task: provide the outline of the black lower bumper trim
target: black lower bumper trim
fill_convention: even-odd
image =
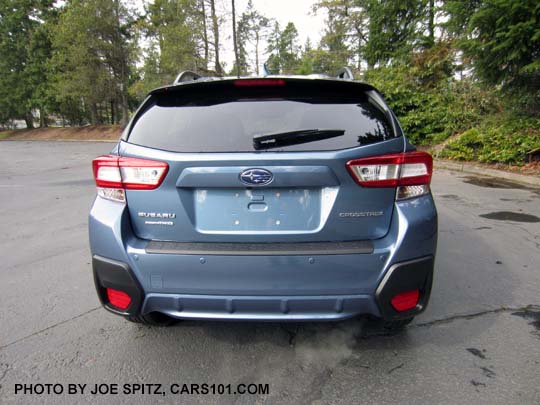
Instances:
[[[319,254],[330,255],[359,254],[372,254],[374,249],[372,241],[319,242],[279,243],[217,243],[197,242],[193,243],[173,242],[150,241],[146,247],[146,253],[153,254],[203,255],[252,256],[295,255],[315,255]]]
[[[144,298],[144,294],[140,285],[132,273],[128,265],[122,262],[94,255],[92,259],[95,286],[100,300],[104,307],[114,313],[127,316],[132,315],[138,315]],[[128,308],[124,310],[115,307],[110,304],[107,297],[106,288],[110,288],[122,291],[128,294],[131,298],[131,302]]]
[[[383,318],[389,320],[403,319],[412,317],[422,312],[426,307],[430,296],[433,278],[434,256],[428,256],[404,262],[394,264],[387,272],[378,287],[375,294],[376,300]],[[390,302],[393,297],[400,293],[414,290],[419,290],[420,294],[418,304],[413,308],[409,310],[401,312],[396,311],[392,306]]]

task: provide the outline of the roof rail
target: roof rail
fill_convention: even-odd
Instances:
[[[354,80],[354,77],[352,72],[350,68],[346,67],[343,67],[339,69],[336,75],[337,78],[349,80]]]
[[[192,71],[184,71],[180,73],[179,73],[175,80],[173,84],[178,84],[184,82],[185,82],[198,80],[204,76],[202,76]]]

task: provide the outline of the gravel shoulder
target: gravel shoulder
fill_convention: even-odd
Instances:
[[[103,125],[95,125],[93,126],[71,127],[58,127],[40,128],[28,130],[25,129],[0,132],[0,140],[17,141],[29,140],[38,141],[71,141],[75,140],[82,141],[117,141],[120,137],[122,130],[121,126]]]

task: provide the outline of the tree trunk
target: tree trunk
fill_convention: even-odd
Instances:
[[[47,127],[47,123],[46,114],[44,108],[40,108],[40,128],[45,128]]]
[[[111,114],[110,121],[111,125],[114,125],[116,123],[115,120],[115,109],[114,102],[112,99],[110,102]]]
[[[435,42],[435,7],[434,0],[429,0],[428,9],[428,14],[429,18],[428,22],[428,26],[429,46],[433,46]]]
[[[256,42],[255,43],[255,56],[256,72],[257,77],[259,74],[259,34],[258,29],[255,33]]]
[[[215,0],[210,0],[211,11],[211,15],[213,30],[214,43],[215,57],[215,70],[218,75],[222,75],[223,71],[221,65],[219,55],[219,26],[215,8]]]
[[[121,126],[125,127],[127,125],[129,117],[129,109],[128,102],[127,91],[125,88],[124,83],[121,83],[120,100],[121,118],[119,122]]]
[[[95,124],[94,125],[98,123],[98,108],[96,103],[92,103],[90,106],[90,118],[91,124]]]
[[[103,107],[102,103],[97,103],[97,124],[100,125],[104,123],[103,116]]]
[[[204,53],[204,69],[208,71],[209,53],[209,46],[207,29],[206,16],[205,1],[201,0],[202,17],[203,27],[203,31]]]
[[[33,116],[31,112],[27,112],[24,119],[26,124],[27,129],[32,129],[34,128],[33,121]]]
[[[236,65],[237,76],[240,77],[241,72],[240,68],[240,64],[238,50],[238,46],[236,32],[236,26],[235,5],[235,0],[232,0],[232,18],[233,38],[234,50]]]
[[[121,34],[121,27],[120,4],[119,0],[115,0],[115,14],[118,33],[115,38],[118,42],[114,44],[118,62],[113,65],[113,70],[119,82],[119,107],[121,111],[120,125],[126,126],[128,122],[129,114],[128,97],[127,93],[128,89],[128,74],[129,70],[128,53],[127,49]]]
[[[355,28],[357,36],[358,41],[357,58],[358,56],[357,68],[359,72],[361,71],[362,61],[362,45],[363,37],[362,32],[360,26],[357,25]]]

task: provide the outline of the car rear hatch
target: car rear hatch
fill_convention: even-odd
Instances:
[[[294,242],[355,241],[381,238],[388,232],[395,199],[396,187],[371,188],[358,184],[346,164],[355,159],[403,152],[404,143],[389,112],[373,89],[361,83],[331,80],[275,79],[238,79],[196,82],[154,91],[134,117],[119,148],[119,155],[166,163],[166,174],[159,187],[152,190],[128,189],[125,193],[133,230],[139,238],[156,241],[191,242]]]

